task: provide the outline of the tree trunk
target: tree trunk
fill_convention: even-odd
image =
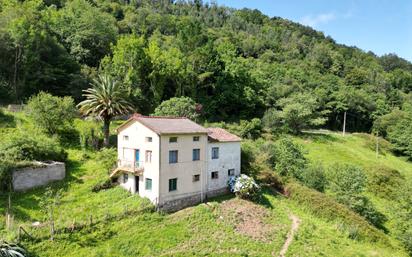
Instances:
[[[104,147],[108,147],[109,145],[110,129],[110,122],[111,122],[110,118],[105,118],[104,121],[103,131],[104,135],[104,141],[103,143]]]

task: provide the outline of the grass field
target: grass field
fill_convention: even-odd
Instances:
[[[22,225],[36,237],[36,241],[24,240],[23,245],[35,256],[225,256],[278,256],[291,225],[290,214],[298,216],[301,221],[300,226],[288,251],[287,256],[408,256],[390,234],[386,235],[390,244],[351,239],[348,231],[341,228],[340,221],[318,217],[302,205],[282,195],[266,190],[258,203],[253,203],[228,196],[217,198],[205,203],[171,214],[154,213],[148,206],[146,201],[117,187],[95,193],[90,190],[98,182],[107,177],[107,171],[103,170],[95,152],[89,151],[85,152],[76,148],[68,148],[69,160],[67,164],[67,179],[51,186],[62,189],[63,195],[56,211],[56,229],[69,228],[73,222],[78,225],[87,225],[72,232],[57,234],[54,241],[48,240],[48,227],[32,228],[31,224],[36,221],[44,221],[45,215],[39,206],[39,202],[46,189],[41,188],[24,193],[16,193],[12,195],[12,209],[14,217],[14,225],[12,231],[6,231],[4,227],[4,216],[0,226],[0,232],[7,238],[15,238],[18,225]],[[336,134],[329,135],[306,135],[295,139],[303,144],[307,151],[308,158],[331,166],[338,162],[350,162],[366,167],[382,164],[397,169],[406,177],[411,177],[412,164],[403,159],[388,153],[376,159],[375,152],[371,149],[365,136],[361,135],[349,135],[344,138]],[[382,212],[390,217],[390,204],[387,200],[371,196]],[[0,139],[15,130],[14,126],[2,129]],[[6,196],[1,196],[0,212],[5,213]],[[89,227],[90,215],[93,220],[93,225]]]

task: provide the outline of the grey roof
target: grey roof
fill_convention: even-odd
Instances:
[[[194,122],[187,118],[183,117],[172,117],[150,116],[143,116],[138,114],[134,114],[130,120],[123,125],[125,125],[129,122],[133,120],[138,121],[144,125],[158,134],[198,134],[200,133],[205,134],[209,133],[207,129]],[[122,125],[119,129],[124,126]]]

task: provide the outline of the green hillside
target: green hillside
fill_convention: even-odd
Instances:
[[[220,256],[264,256],[277,255],[281,250],[291,226],[290,215],[295,215],[301,221],[286,256],[407,256],[400,244],[392,234],[391,213],[393,202],[368,193],[373,201],[383,213],[389,217],[389,222],[385,224],[388,229],[386,234],[370,225],[362,218],[323,194],[291,182],[291,197],[286,197],[269,188],[264,190],[260,199],[255,203],[229,196],[213,199],[206,203],[171,214],[163,214],[155,212],[148,202],[117,187],[92,193],[93,186],[107,178],[107,171],[102,168],[102,158],[99,152],[89,150],[85,152],[77,147],[68,147],[67,177],[64,181],[53,184],[53,188],[62,189],[62,197],[55,213],[55,223],[57,231],[54,241],[50,241],[47,225],[34,228],[31,224],[36,221],[44,222],[46,215],[40,208],[41,199],[47,189],[41,188],[24,193],[14,193],[11,198],[14,220],[12,228],[8,231],[4,226],[4,219],[0,224],[2,233],[13,239],[20,224],[36,239],[23,238],[22,244],[36,256],[191,256],[195,255]],[[335,163],[351,161],[366,168],[382,165],[399,170],[407,179],[412,175],[412,164],[387,152],[376,160],[375,151],[369,147],[370,136],[363,134],[353,134],[345,136],[330,134],[307,134],[294,140],[303,144],[309,158],[331,166]],[[339,209],[335,211],[349,216],[325,216],[326,210],[316,209],[316,203],[312,199],[328,202]],[[19,130],[11,123],[3,123],[2,136],[7,137]],[[20,114],[14,117],[16,123],[26,128],[31,125]],[[300,190],[306,195],[305,204],[292,193]],[[355,233],[362,235],[362,230],[369,231],[363,236],[353,237],[352,225],[361,229]],[[3,195],[0,210],[3,214],[7,205],[7,195]],[[76,127],[80,126],[85,121],[76,121]]]

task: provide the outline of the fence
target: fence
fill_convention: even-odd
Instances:
[[[120,213],[111,213],[108,211],[103,215],[92,215],[94,214],[87,215],[87,218],[79,219],[73,218],[71,219],[67,218],[72,222],[67,223],[51,220],[42,223],[38,222],[31,224],[19,224],[16,229],[11,223],[8,228],[10,232],[17,231],[17,242],[19,243],[23,241],[33,241],[54,240],[56,236],[63,234],[72,233],[88,228],[94,227],[95,225],[109,223],[123,219],[133,215],[141,214],[155,211],[155,207],[151,204],[142,202],[138,208],[129,208],[126,204]]]

